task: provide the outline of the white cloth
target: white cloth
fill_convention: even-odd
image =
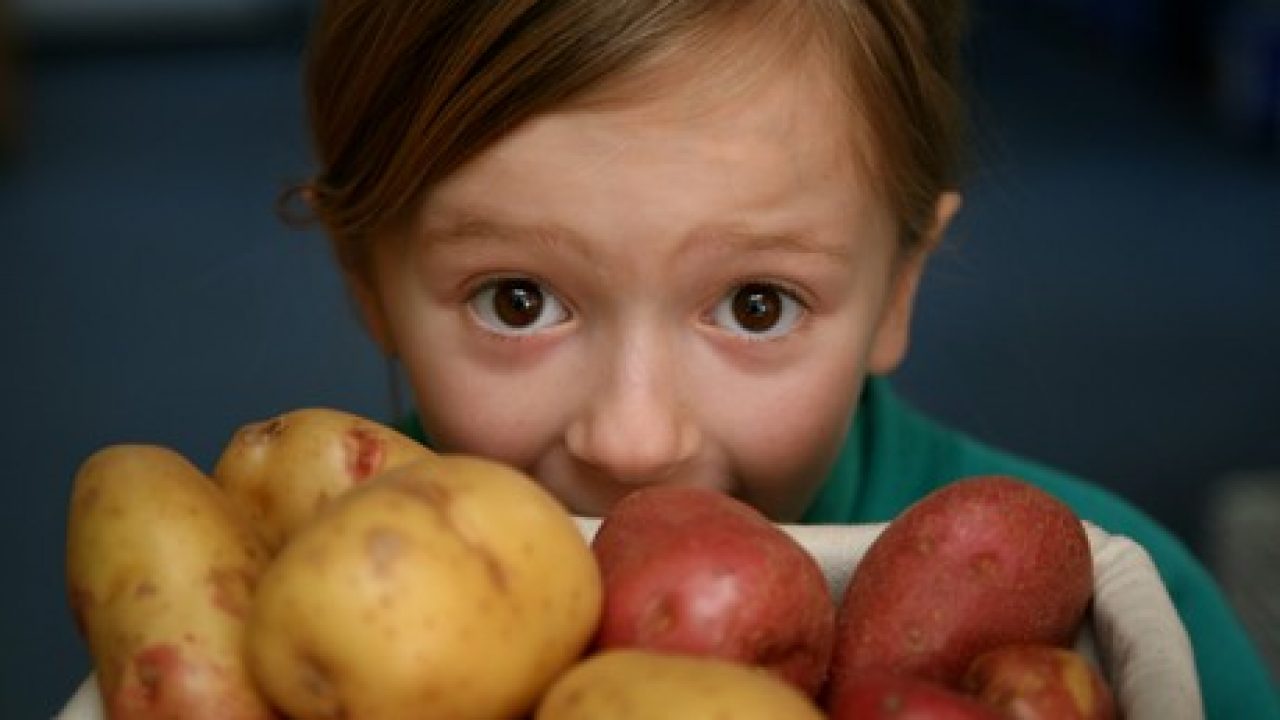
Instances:
[[[1110,682],[1126,720],[1203,720],[1203,706],[1189,638],[1147,552],[1133,541],[1085,523],[1094,561],[1095,584],[1091,615],[1078,646],[1096,656]],[[783,529],[800,542],[818,561],[836,598],[840,598],[854,567],[883,528],[884,523],[849,526],[815,526],[783,525]],[[92,676],[88,677],[55,720],[100,720],[104,717],[96,684]],[[586,538],[592,538],[600,523],[596,518],[576,518],[580,529]]]

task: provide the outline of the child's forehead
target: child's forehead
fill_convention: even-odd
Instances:
[[[617,118],[630,118],[638,129],[666,124],[722,120],[751,102],[782,98],[794,117],[820,114],[830,120],[826,126],[839,135],[822,139],[838,141],[837,149],[872,175],[880,153],[856,94],[855,70],[824,32],[800,26],[783,32],[760,23],[737,23],[714,25],[680,36],[637,64],[593,86],[552,112],[615,110]]]

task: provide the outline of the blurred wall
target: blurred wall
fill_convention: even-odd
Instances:
[[[191,38],[195,36],[213,36],[258,29],[284,15],[293,13],[306,4],[305,0],[8,0],[13,7],[13,14],[27,38],[39,41],[51,39],[84,41],[88,39],[129,38],[143,42],[152,41],[161,36]]]

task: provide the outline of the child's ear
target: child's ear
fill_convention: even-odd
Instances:
[[[344,275],[348,289],[355,301],[365,328],[373,340],[387,356],[394,357],[396,353],[394,342],[381,298],[368,272],[358,272],[347,270]]]
[[[958,192],[948,191],[940,195],[935,206],[934,220],[929,232],[922,240],[921,246],[909,256],[899,259],[881,318],[873,338],[868,360],[868,372],[878,375],[888,374],[897,368],[905,357],[909,344],[912,313],[920,279],[927,260],[943,236],[952,219],[962,205],[962,197]]]

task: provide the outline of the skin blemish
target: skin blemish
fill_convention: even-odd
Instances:
[[[283,418],[277,417],[266,421],[249,425],[245,430],[243,436],[247,443],[262,444],[271,442],[282,434],[287,426]]]
[[[444,486],[434,482],[411,485],[411,490],[430,505],[446,515],[453,501],[452,493]]]
[[[95,484],[87,487],[77,498],[81,509],[87,511],[95,507],[100,500],[101,490],[99,485]]]
[[[923,556],[932,556],[936,550],[936,543],[933,538],[927,536],[923,536],[918,538],[915,545],[918,553]]]
[[[503,566],[488,548],[478,543],[472,541],[460,535],[459,536],[471,551],[475,553],[485,567],[492,583],[499,592],[504,594],[509,590],[507,574]]]
[[[157,588],[154,583],[147,581],[143,581],[136,584],[133,595],[135,599],[143,599],[154,596],[157,592]]]
[[[142,689],[144,697],[149,704],[153,704],[159,699],[162,674],[162,669],[151,661],[140,658],[134,663],[139,684]]]
[[[141,716],[166,702],[170,690],[179,683],[186,669],[181,652],[173,644],[158,644],[144,648],[134,657],[131,676],[125,678],[112,704],[112,717],[130,717]]]
[[[976,579],[981,580],[991,580],[996,578],[1000,567],[1000,563],[997,557],[990,553],[979,553],[971,558],[969,562],[969,567],[971,575]]]
[[[317,512],[328,504],[332,498],[328,492],[321,491],[317,493],[314,502],[313,511]]]
[[[385,449],[383,443],[369,429],[362,427],[353,427],[344,435],[343,442],[346,460],[346,469],[354,483],[361,483],[376,474],[381,468],[385,458]]]
[[[332,720],[342,720],[348,717],[346,709],[337,695],[333,679],[334,673],[327,663],[309,653],[300,653],[298,658],[299,682],[304,691],[324,706],[318,717],[328,718]]]
[[[247,618],[251,595],[252,576],[242,569],[224,568],[212,568],[205,579],[211,587],[211,600],[214,606],[236,618],[242,619]]]
[[[775,668],[783,666],[799,658],[803,658],[808,653],[808,649],[801,643],[797,641],[782,643],[772,642],[759,647],[754,655],[756,664]]]
[[[584,693],[583,688],[574,686],[567,694],[562,697],[562,707],[568,709],[575,708],[582,704]]]
[[[645,615],[641,626],[642,630],[639,634],[645,638],[651,639],[664,636],[676,625],[677,611],[674,601],[668,596],[663,595],[659,598]]]
[[[265,485],[256,485],[249,488],[249,495],[252,505],[258,509],[262,516],[269,516],[273,513],[276,502],[276,498],[270,486]]]
[[[505,568],[492,551],[459,526],[452,514],[453,496],[450,490],[436,482],[403,482],[396,484],[396,488],[419,499],[436,512],[444,527],[479,559],[484,566],[495,588],[501,593],[506,593],[509,589],[509,580]]]
[[[403,555],[405,542],[400,533],[385,527],[376,527],[369,530],[365,536],[365,550],[375,574],[384,578],[389,575],[396,560]]]
[[[905,638],[907,650],[915,655],[924,651],[924,634],[920,628],[916,627],[911,627],[906,631]]]

